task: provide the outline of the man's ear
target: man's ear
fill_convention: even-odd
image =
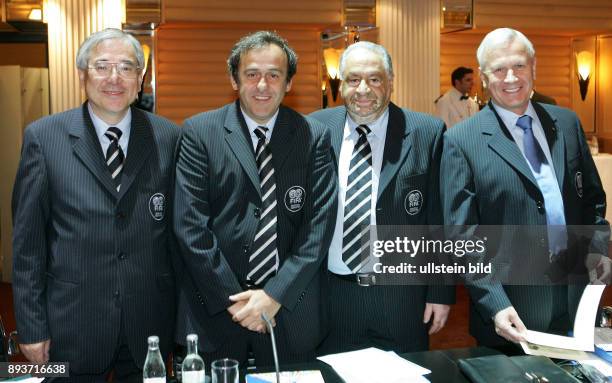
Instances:
[[[78,72],[79,82],[82,89],[85,89],[85,85],[87,78],[87,74],[84,70],[80,69],[78,69]]]
[[[479,68],[478,66],[479,75],[482,85],[483,89],[487,88],[487,79],[486,75],[480,66]]]
[[[231,73],[230,75],[230,80],[232,87],[235,91],[238,91],[239,89],[239,85],[235,80],[233,75]]]

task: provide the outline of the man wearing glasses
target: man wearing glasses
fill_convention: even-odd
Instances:
[[[79,48],[76,60],[81,85],[88,99],[81,107],[46,117],[31,124],[25,131],[21,160],[13,192],[14,248],[13,288],[17,325],[22,352],[32,362],[62,361],[70,363],[71,381],[97,382],[106,380],[112,370],[115,381],[142,381],[141,371],[147,351],[147,335],[159,335],[162,354],[168,352],[174,328],[174,275],[169,240],[171,236],[169,201],[173,183],[174,149],[179,136],[179,127],[166,120],[129,106],[135,100],[143,78],[144,56],[140,44],[133,36],[116,29],[107,29],[91,35]]]

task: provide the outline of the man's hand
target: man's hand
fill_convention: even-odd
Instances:
[[[265,313],[275,327],[274,318],[281,306],[280,304],[264,292],[264,290],[259,289],[257,290],[250,290],[228,297],[231,301],[236,303],[229,308],[233,308],[237,303],[246,302],[232,317],[235,322],[239,322],[242,326],[252,331],[263,333],[266,331],[266,324],[261,318],[261,313]]]
[[[510,306],[496,313],[493,319],[494,321],[496,333],[509,341],[517,343],[524,341],[526,341],[525,337],[527,329],[520,318],[514,307]]]
[[[19,346],[22,353],[30,362],[40,364],[48,362],[49,358],[50,340],[46,340],[38,343],[28,344],[20,344]]]
[[[429,335],[435,334],[439,331],[445,326],[450,310],[450,305],[429,303],[426,303],[425,311],[424,312],[423,323],[428,323],[433,315],[433,320],[431,324],[429,331]]]
[[[612,280],[612,260],[608,257],[600,254],[588,253],[586,259],[586,267],[589,272],[590,282],[594,284],[611,284]]]

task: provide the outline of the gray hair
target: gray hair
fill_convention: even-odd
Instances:
[[[499,28],[490,32],[485,36],[477,50],[477,59],[481,69],[485,68],[487,57],[491,50],[497,47],[509,45],[516,41],[520,42],[524,47],[527,54],[532,60],[535,56],[535,50],[532,44],[524,34],[516,30],[509,28]]]
[[[76,58],[76,65],[78,69],[87,70],[91,53],[101,42],[108,40],[119,40],[127,44],[131,45],[134,50],[137,62],[137,66],[142,69],[145,66],[143,49],[139,41],[135,37],[128,33],[114,28],[109,28],[96,32],[90,35],[80,46]]]
[[[295,52],[288,44],[288,42],[275,32],[269,31],[259,31],[242,37],[232,48],[230,54],[227,60],[227,65],[228,71],[236,83],[239,83],[239,66],[241,57],[248,52],[252,50],[266,47],[272,44],[276,45],[283,50],[287,58],[287,82],[289,82],[296,73],[297,69],[298,56]]]
[[[381,58],[383,62],[384,67],[389,77],[393,77],[393,72],[392,61],[390,56],[387,50],[381,45],[366,41],[361,41],[353,44],[346,48],[341,56],[339,64],[339,75],[341,80],[344,80],[344,71],[346,63],[345,64],[346,59],[353,50],[360,49],[365,49],[377,54]]]

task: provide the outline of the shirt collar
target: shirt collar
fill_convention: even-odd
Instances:
[[[453,86],[450,90],[451,92],[451,98],[454,100],[460,101],[462,96],[464,96],[465,95],[460,92]]]
[[[103,139],[107,139],[104,135],[109,127],[113,126],[119,129],[122,133],[121,138],[128,138],[130,133],[132,115],[131,112],[131,108],[129,108],[126,114],[121,121],[120,120],[117,124],[111,125],[107,123],[97,116],[88,101],[88,110],[97,135],[101,143]]]
[[[502,107],[498,105],[492,100],[492,104],[495,110],[498,114],[502,120],[509,129],[514,129],[519,118],[523,115],[527,115],[531,117],[533,121],[540,121],[535,110],[530,101],[526,110],[523,114],[519,115]]]
[[[247,125],[247,127],[251,136],[255,136],[254,131],[258,126],[262,126],[268,128],[268,130],[266,133],[266,137],[270,138],[277,118],[279,113],[279,109],[277,109],[276,113],[270,118],[266,124],[260,124],[255,121],[249,117],[241,106],[240,108],[243,116]]]
[[[371,131],[369,135],[373,135],[377,137],[383,137],[388,122],[389,110],[388,105],[382,115],[378,117],[375,121],[367,124],[358,124],[352,120],[352,118],[347,113],[347,119],[349,130],[348,134],[356,134],[356,128],[360,125],[367,125]]]

